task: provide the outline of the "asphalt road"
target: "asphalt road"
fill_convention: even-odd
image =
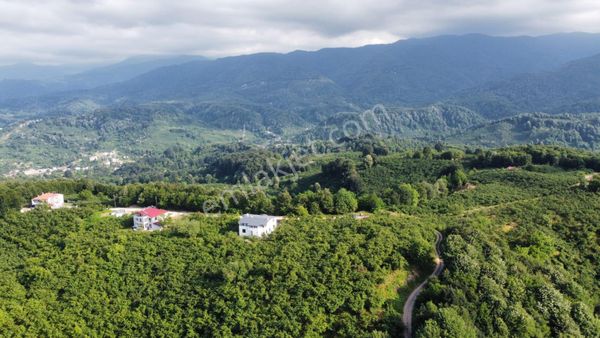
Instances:
[[[431,275],[417,287],[411,292],[406,301],[403,308],[403,313],[402,320],[405,328],[404,331],[404,338],[412,338],[412,316],[414,308],[415,302],[422,290],[431,278],[436,277],[440,275],[444,268],[444,263],[440,256],[441,251],[440,248],[441,242],[443,238],[442,234],[436,231],[436,241],[435,245],[436,255],[436,266]]]

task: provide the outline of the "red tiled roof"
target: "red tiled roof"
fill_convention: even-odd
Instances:
[[[44,193],[34,198],[34,200],[46,201],[51,198],[57,196],[61,194],[53,193]]]
[[[167,211],[153,207],[148,207],[138,212],[137,215],[142,216],[147,216],[151,218],[153,218],[164,214],[168,212]]]

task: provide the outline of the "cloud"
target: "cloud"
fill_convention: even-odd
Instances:
[[[31,0],[0,0],[0,64],[31,61],[45,63],[95,62],[118,59],[141,54],[197,54],[213,57],[268,51],[284,52],[299,49],[311,50],[325,47],[344,46],[357,46],[373,43],[389,43],[403,38],[429,36],[440,34],[483,33],[497,35],[533,35],[569,31],[600,32],[600,3],[595,0],[423,0],[381,0],[374,2],[359,0],[315,0],[293,1],[263,0],[180,1],[164,0],[48,0],[43,2]]]

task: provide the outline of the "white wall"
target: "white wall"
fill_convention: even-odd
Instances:
[[[263,226],[258,226],[244,225],[240,223],[238,232],[239,236],[246,237],[261,237],[269,234],[273,232],[277,225],[277,219],[270,219],[268,223]]]

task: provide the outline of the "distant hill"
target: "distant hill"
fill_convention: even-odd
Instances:
[[[386,45],[374,45],[357,48],[332,48],[311,52],[298,51],[286,54],[266,53],[180,63],[154,69],[128,80],[123,79],[143,70],[148,63],[138,63],[135,67],[127,63],[85,73],[71,78],[80,81],[79,89],[112,81],[118,82],[89,90],[55,94],[42,98],[4,102],[11,109],[44,111],[61,105],[64,101],[89,100],[102,105],[111,105],[117,103],[139,104],[153,102],[165,102],[228,107],[221,115],[229,115],[232,105],[239,104],[251,116],[258,115],[267,121],[274,115],[301,116],[301,121],[320,122],[341,111],[359,111],[377,104],[400,106],[422,106],[463,96],[466,90],[473,88],[482,91],[490,82],[507,81],[523,74],[553,71],[565,63],[600,53],[600,35],[578,33],[553,35],[538,37],[492,37],[483,35],[445,36],[421,39],[409,39]],[[469,107],[488,109],[485,105],[470,104],[477,100],[468,99]]]
[[[159,55],[157,56],[141,56],[133,57],[117,63],[101,67],[94,68],[86,71],[68,76],[64,80],[71,89],[88,89],[128,80],[145,73],[162,67],[196,61],[202,61],[207,59],[199,56],[177,55],[173,56]]]
[[[42,66],[31,64],[21,64],[0,67],[0,99],[5,101],[3,105],[17,108],[24,104],[32,106],[32,102],[36,102],[35,109],[43,109],[54,108],[55,101],[52,97],[62,97],[68,99],[76,98],[85,90],[129,80],[147,72],[166,66],[194,61],[206,60],[202,57],[196,56],[170,56],[161,55],[157,56],[140,56],[127,59],[117,63],[99,67],[76,65],[50,66]],[[23,98],[34,98],[27,100]]]
[[[106,87],[96,93],[99,97],[138,102],[152,100],[224,100],[239,98],[276,108],[309,112],[316,107],[335,110],[341,105],[366,107],[377,103],[410,106],[419,106],[445,99],[463,90],[494,81],[509,79],[519,74],[550,70],[564,63],[600,52],[600,35],[584,34],[568,34],[539,37],[518,37],[508,38],[479,35],[453,36],[404,40],[393,44],[367,46],[359,48],[334,48],[311,52],[300,51],[287,54],[259,54],[219,59],[211,62],[194,62],[158,69],[126,82]],[[330,101],[334,102],[333,107],[327,107]]]
[[[85,71],[93,67],[93,65],[38,65],[30,63],[17,63],[19,64],[0,66],[0,80],[33,80],[37,81],[50,80],[55,80],[70,75]]]
[[[525,114],[485,123],[467,128],[445,138],[448,143],[465,144],[481,147],[494,147],[518,144],[554,144],[594,150],[600,149],[600,113],[588,114],[567,114],[553,115],[538,113],[534,114]]]
[[[337,114],[328,119],[322,124],[307,132],[303,136],[318,139],[338,138],[344,136],[353,136],[357,134],[370,134],[415,139],[438,139],[444,136],[465,130],[475,125],[482,124],[485,120],[476,113],[463,107],[444,105],[434,105],[422,108],[408,108],[376,107],[372,110],[364,112],[354,113],[350,112]]]
[[[69,76],[60,81],[20,80],[0,80],[0,158],[14,159],[23,165],[31,157],[33,163],[58,164],[75,160],[84,153],[114,148],[134,157],[151,148],[154,152],[176,144],[191,147],[217,139],[227,141],[257,137],[261,142],[283,143],[287,140],[328,139],[331,131],[349,127],[358,122],[363,124],[361,132],[400,138],[413,142],[447,141],[451,143],[493,147],[521,143],[548,143],[595,149],[600,146],[600,127],[595,112],[600,112],[600,34],[559,34],[540,37],[493,37],[482,35],[448,36],[404,40],[390,45],[375,45],[356,48],[333,48],[310,52],[298,51],[286,54],[264,53],[211,60],[193,57],[139,58]],[[386,110],[374,110],[375,123],[364,126],[363,112],[381,104]],[[36,122],[23,125],[24,120]]]
[[[480,112],[484,115],[491,118],[512,115],[519,112],[547,112],[560,113],[600,112],[600,54],[585,58],[568,63],[556,70],[522,75],[517,76],[511,79],[497,82],[473,89],[465,90],[462,98],[455,100],[457,104],[463,105]]]
[[[53,92],[51,86],[47,83],[42,81],[34,80],[19,80],[5,79],[0,81],[0,101],[3,100],[15,99],[24,98],[32,96],[41,96],[46,95]]]

